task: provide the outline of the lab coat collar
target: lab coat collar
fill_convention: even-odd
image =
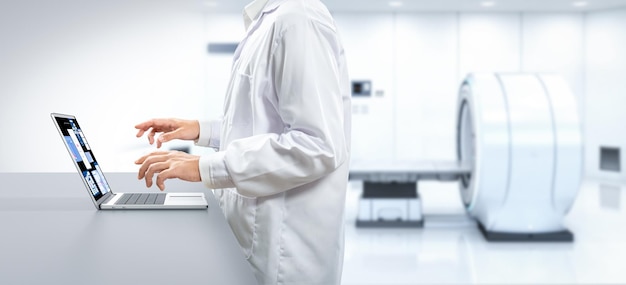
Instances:
[[[255,21],[259,16],[269,0],[255,0],[247,5],[244,9],[243,13],[244,23],[247,31],[251,23]]]
[[[244,8],[243,15],[246,32],[246,36],[238,46],[235,52],[233,60],[233,66],[238,59],[245,44],[248,38],[260,24],[262,21],[263,15],[270,13],[276,10],[281,4],[288,0],[255,0],[249,4]]]
[[[248,30],[251,24],[259,19],[262,14],[270,12],[278,7],[281,3],[286,0],[255,0],[248,4],[244,9],[243,14],[245,29]]]

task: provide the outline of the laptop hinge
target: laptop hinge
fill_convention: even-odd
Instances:
[[[109,201],[113,199],[113,198],[117,195],[112,193],[101,203],[100,204],[100,205],[108,203]]]

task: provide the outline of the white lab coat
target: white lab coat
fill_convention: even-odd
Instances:
[[[260,284],[340,284],[344,243],[343,230],[343,218],[349,166],[351,111],[349,82],[343,48],[339,40],[334,21],[325,6],[318,0],[269,0],[251,21],[245,38],[240,44],[234,57],[231,79],[226,95],[222,120],[202,123],[198,145],[219,146],[219,152],[200,158],[201,179],[208,187],[225,189],[215,191],[223,211]]]

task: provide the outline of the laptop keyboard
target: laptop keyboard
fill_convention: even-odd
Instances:
[[[141,205],[145,204],[160,205],[164,204],[167,193],[127,193],[122,195],[122,197],[118,199],[115,203],[115,205],[137,205],[137,204]]]

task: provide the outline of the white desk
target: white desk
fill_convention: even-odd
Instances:
[[[211,191],[199,184],[179,181],[166,181],[166,187],[173,192],[200,191],[205,192],[209,206],[208,210],[134,210],[96,211],[77,173],[0,173],[0,284],[215,284],[256,284],[251,270]],[[109,173],[107,177],[114,192],[147,191],[141,181],[136,181],[136,173]]]

